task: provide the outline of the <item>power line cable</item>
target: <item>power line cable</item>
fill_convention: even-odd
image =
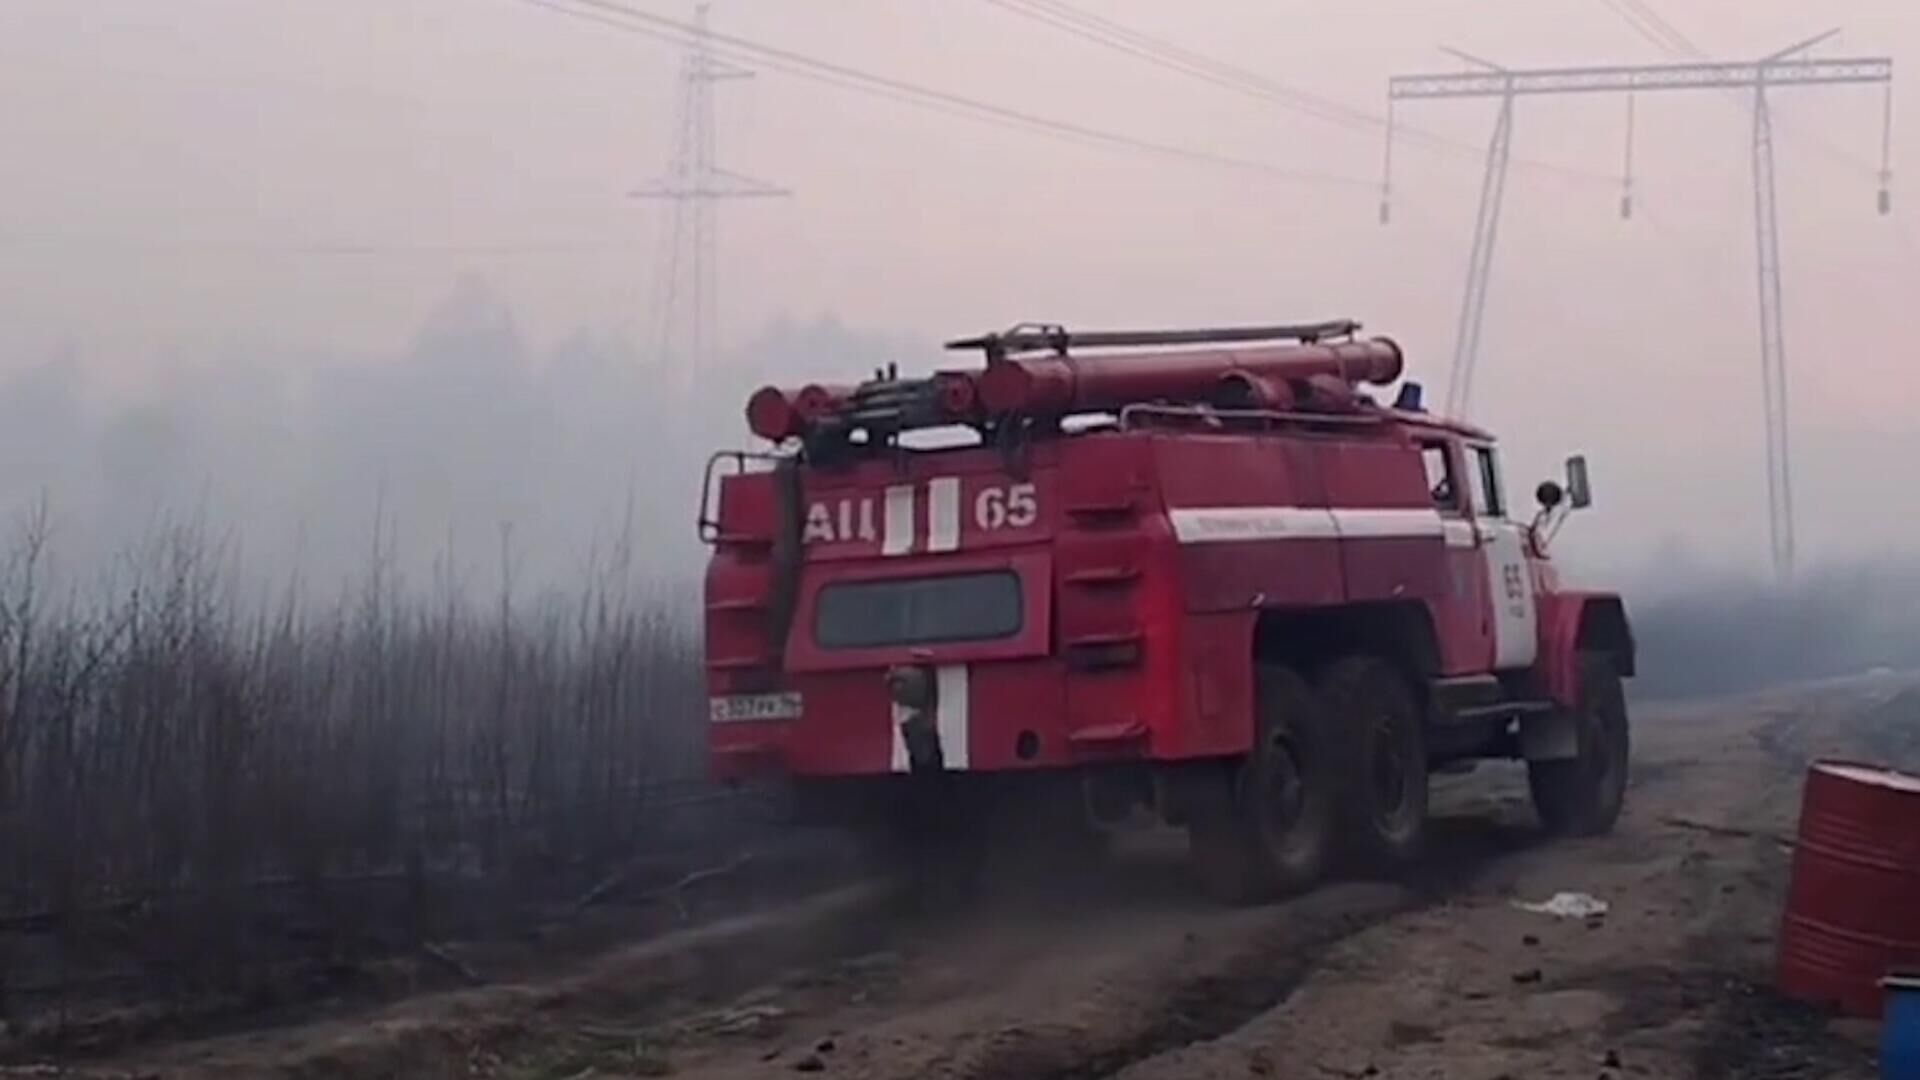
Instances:
[[[1288,168],[1263,161],[1153,140],[990,102],[821,59],[789,49],[709,30],[706,37],[711,51],[772,70],[901,103],[1064,140],[1255,173],[1289,181],[1359,189],[1373,186],[1370,180],[1329,173]],[[528,5],[684,47],[693,42],[698,30],[691,24],[610,0],[519,0]]]
[[[602,243],[536,242],[430,244],[326,242],[257,242],[160,239],[129,234],[67,234],[0,230],[0,250],[35,248],[80,248],[130,252],[217,254],[271,256],[292,255],[335,258],[403,256],[516,257],[527,256],[625,254],[635,250],[632,245]]]
[[[914,99],[893,95],[855,81],[837,79],[825,73],[791,69],[777,61],[760,58],[755,61],[761,68],[780,71],[845,89],[961,118],[994,124],[1022,131],[1033,130],[1018,124],[1007,123],[935,101]],[[527,4],[578,20],[596,24],[681,47],[689,45],[688,39],[668,33],[653,31],[607,15],[570,6],[562,0],[522,0]],[[1060,134],[1062,140],[1097,146],[1104,144]],[[719,56],[725,51],[708,42],[708,50]]]
[[[1651,13],[1638,4],[1632,4],[1627,0],[1601,0],[1604,5],[1639,35],[1666,54],[1704,60],[1704,55],[1689,41],[1656,13]]]
[[[1682,52],[1690,54],[1697,59],[1707,59],[1706,52],[1693,42],[1671,22],[1665,18],[1645,0],[1621,0],[1661,36],[1674,43]]]
[[[1384,127],[1384,118],[1288,86],[1085,11],[1060,3],[1047,3],[1042,0],[986,0],[993,5],[1026,18],[1046,23],[1083,39],[1209,83],[1277,103],[1307,115],[1353,129]]]
[[[1384,131],[1391,128],[1397,136],[1432,149],[1462,154],[1478,160],[1486,151],[1483,146],[1451,138],[1285,84],[1256,72],[1187,48],[1169,40],[1146,33],[1059,0],[985,0],[1002,9],[1054,27],[1082,39],[1211,84],[1281,106],[1307,116],[1353,130]],[[1534,159],[1513,158],[1514,165],[1582,181],[1612,184],[1615,178],[1600,173]]]
[[[1603,4],[1638,34],[1672,57],[1694,60],[1708,60],[1710,55],[1686,34],[1665,18],[1645,0],[1602,0]],[[1773,118],[1774,126],[1801,140],[1838,163],[1865,175],[1881,178],[1885,170],[1811,132],[1784,124],[1776,114]],[[1750,113],[1753,105],[1746,95],[1734,91],[1730,96]]]

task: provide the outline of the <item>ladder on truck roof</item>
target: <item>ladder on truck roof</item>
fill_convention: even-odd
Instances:
[[[1289,341],[1312,344],[1331,338],[1351,338],[1362,328],[1360,323],[1349,318],[1314,323],[1170,330],[1071,331],[1059,324],[1021,323],[1005,331],[949,341],[945,346],[949,350],[982,350],[991,364],[1017,353],[1048,351],[1064,356],[1073,347],[1109,348]]]

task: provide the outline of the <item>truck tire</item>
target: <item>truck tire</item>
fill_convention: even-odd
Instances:
[[[1334,662],[1323,671],[1319,683],[1336,741],[1342,750],[1339,818],[1351,860],[1362,872],[1396,872],[1417,860],[1425,842],[1428,801],[1428,768],[1422,717],[1405,678],[1397,668],[1383,660],[1368,656],[1350,656]]]
[[[1335,771],[1320,697],[1303,677],[1288,667],[1262,664],[1256,668],[1255,743],[1244,759],[1214,776],[1204,796],[1190,808],[1189,830],[1191,850],[1198,872],[1209,893],[1226,902],[1240,904],[1260,902],[1299,892],[1317,883],[1325,870],[1334,825],[1332,800]]]
[[[1592,836],[1610,832],[1621,812],[1629,770],[1630,748],[1629,720],[1620,676],[1610,654],[1586,650],[1577,658],[1580,681],[1579,703],[1574,711],[1578,756],[1571,759],[1529,762],[1529,782],[1533,803],[1545,829],[1557,835]]]

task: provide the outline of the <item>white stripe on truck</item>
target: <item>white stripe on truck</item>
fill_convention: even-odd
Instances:
[[[961,524],[960,507],[960,479],[956,477],[943,477],[930,480],[927,485],[929,502],[929,528],[927,550],[932,553],[949,552],[959,549]]]
[[[1442,519],[1436,510],[1415,508],[1329,509],[1298,507],[1224,507],[1220,508],[1174,508],[1168,512],[1178,542],[1185,544],[1280,540],[1410,538],[1442,536]]]
[[[914,508],[914,487],[910,485],[894,485],[886,488],[884,494],[884,509],[881,554],[885,556],[896,556],[910,553],[913,547],[916,530]]]
[[[1235,507],[1231,508],[1178,508],[1168,511],[1177,538],[1182,544],[1287,539],[1330,539],[1338,536],[1332,515],[1328,510],[1294,507]]]
[[[891,754],[890,759],[890,770],[895,773],[904,773],[910,770],[910,761],[901,726],[910,714],[910,710],[896,702],[892,702],[890,721]]]
[[[969,766],[970,709],[969,704],[969,667],[964,664],[942,666],[936,669],[937,702],[936,725],[939,733],[945,767],[950,770],[966,770]]]
[[[1369,509],[1344,509],[1331,511],[1340,536],[1344,538],[1394,538],[1439,537],[1443,536],[1443,522],[1438,512],[1430,509],[1373,508]]]

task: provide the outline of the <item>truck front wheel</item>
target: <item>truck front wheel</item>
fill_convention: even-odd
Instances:
[[[1601,835],[1611,830],[1621,812],[1627,780],[1630,751],[1629,724],[1621,678],[1609,654],[1588,650],[1579,654],[1579,703],[1574,712],[1577,752],[1575,758],[1529,762],[1529,781],[1534,807],[1550,833],[1577,836]]]
[[[1236,765],[1208,776],[1188,814],[1192,856],[1208,892],[1230,903],[1252,903],[1304,890],[1317,882],[1324,872],[1332,831],[1332,781],[1335,777],[1321,699],[1307,681],[1290,668],[1261,664],[1256,671],[1257,689],[1255,739],[1249,754]]]

